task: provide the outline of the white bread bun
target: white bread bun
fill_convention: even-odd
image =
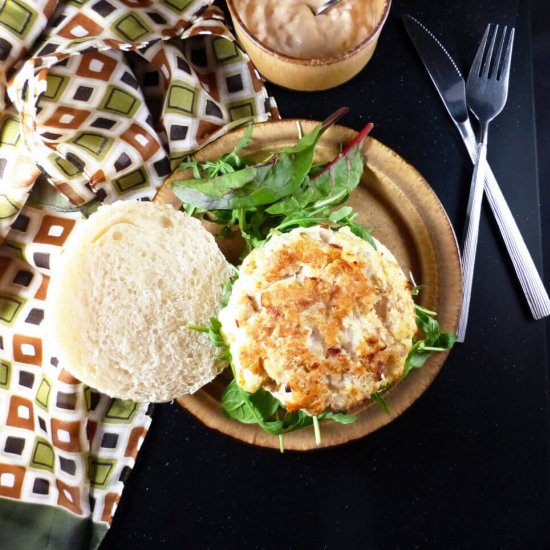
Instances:
[[[225,366],[216,361],[217,350],[212,345],[207,334],[188,329],[188,324],[207,326],[210,317],[218,314],[223,287],[230,274],[230,268],[211,235],[198,221],[168,206],[138,201],[121,201],[102,207],[70,235],[50,283],[48,294],[47,321],[53,349],[64,368],[84,383],[113,397],[142,401],[163,402],[193,392],[212,380]]]

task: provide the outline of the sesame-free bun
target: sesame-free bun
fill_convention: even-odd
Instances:
[[[207,334],[188,329],[188,325],[206,326],[210,317],[217,315],[223,287],[229,276],[230,268],[212,237],[197,220],[170,207],[149,202],[125,201],[102,207],[70,235],[50,283],[48,294],[47,323],[53,349],[63,367],[84,383],[110,396],[141,401],[163,402],[194,392],[213,379],[224,367],[216,360],[217,351],[211,344]]]

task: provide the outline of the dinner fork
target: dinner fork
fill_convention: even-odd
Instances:
[[[466,218],[462,257],[463,285],[463,296],[458,331],[458,341],[463,343],[466,333],[472,286],[482,200],[486,165],[488,128],[489,124],[503,109],[507,99],[510,69],[514,37],[514,27],[507,33],[507,27],[504,28],[496,56],[492,57],[499,29],[497,24],[492,30],[492,24],[488,25],[468,76],[466,87],[466,95],[468,107],[479,121],[481,129],[471,186]]]

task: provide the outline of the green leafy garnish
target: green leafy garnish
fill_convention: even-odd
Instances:
[[[387,414],[390,414],[389,408],[387,403],[382,394],[385,390],[387,388],[383,388],[378,391],[372,394],[371,395],[370,397],[376,404],[381,410]]]
[[[346,227],[355,235],[377,248],[369,230],[356,222],[357,215],[350,206],[344,204],[361,180],[364,167],[362,144],[372,125],[367,125],[329,164],[317,165],[313,162],[316,147],[322,135],[346,110],[340,110],[290,146],[270,155],[259,164],[241,156],[242,152],[252,143],[253,127],[249,126],[235,148],[215,161],[200,162],[188,157],[179,167],[193,170],[193,179],[172,181],[172,187],[187,213],[223,225],[221,235],[229,235],[234,226],[238,226],[246,243],[245,254],[255,247],[261,246],[275,234],[288,232],[298,227],[326,226],[336,230]],[[281,451],[284,450],[284,434],[313,425],[316,442],[320,445],[322,421],[330,420],[343,424],[353,423],[357,417],[337,412],[327,412],[313,417],[302,410],[288,412],[278,399],[264,388],[250,394],[238,386],[233,369],[233,378],[222,394],[221,405],[225,416],[246,424],[257,424],[265,431],[279,438]],[[403,378],[412,370],[421,368],[432,353],[449,349],[456,340],[456,336],[441,330],[434,311],[415,305],[416,323],[422,338],[415,337],[405,363]],[[190,325],[190,329],[207,333],[213,346],[219,349],[218,359],[229,361],[232,369],[230,350],[223,337],[220,321],[213,316],[206,327]],[[388,415],[389,409],[383,395],[387,388],[383,387],[369,397]],[[227,306],[235,276],[225,286],[222,294],[221,307]],[[413,276],[411,294],[416,296],[423,286],[415,284]]]
[[[344,413],[338,413],[326,412],[319,416],[323,419],[329,419],[341,424],[345,425],[353,423],[357,420],[357,416],[348,415]]]
[[[179,168],[184,169],[193,169],[194,179],[202,180],[202,172],[206,174],[207,178],[211,179],[216,178],[221,175],[231,174],[242,167],[243,163],[238,154],[243,149],[249,146],[252,141],[253,126],[249,124],[243,136],[234,149],[230,153],[223,155],[218,159],[214,161],[206,161],[202,163],[189,158],[184,161],[180,164]]]
[[[411,294],[414,296],[418,295],[420,292],[424,287],[424,285],[414,285],[411,290]]]
[[[199,198],[194,202],[188,199],[187,203],[197,208],[211,209],[222,208],[215,200],[209,200],[205,197],[203,201],[201,195],[205,195],[211,199],[220,199],[229,193],[241,188],[254,179],[257,175],[258,169],[254,167],[248,166],[236,171],[225,173],[211,178],[190,180],[186,182],[186,189],[199,191],[196,195]],[[192,193],[187,196],[192,198],[195,195]]]
[[[264,163],[254,166],[245,166],[238,155],[239,146],[229,155],[224,156],[214,163],[215,169],[209,168],[207,164],[197,165],[190,161],[184,162],[184,167],[193,166],[195,180],[175,180],[172,184],[174,192],[182,201],[195,207],[211,210],[218,209],[232,210],[238,208],[251,208],[271,204],[296,192],[306,177],[312,165],[315,148],[325,128],[323,125],[319,125],[311,132],[301,138],[295,146],[284,149]],[[206,171],[207,179],[201,176]],[[219,167],[220,161],[223,168],[221,172]],[[249,142],[248,138],[244,141]]]
[[[282,421],[276,419],[270,420],[272,418],[279,407],[279,402],[275,399],[265,390],[261,389],[253,394],[249,394],[240,388],[234,378],[225,389],[222,395],[221,401],[222,409],[227,416],[247,424],[258,424],[265,430],[274,435],[278,435],[281,431],[283,427]]]
[[[346,201],[361,179],[364,163],[361,147],[365,137],[372,127],[371,123],[329,164],[323,166],[313,165],[313,159],[316,147],[324,131],[332,125],[347,110],[341,109],[307,134],[301,137],[296,144],[271,155],[263,163],[251,164],[238,154],[252,142],[252,126],[248,127],[243,137],[233,151],[216,160],[202,163],[189,158],[179,166],[193,169],[194,179],[172,181],[173,192],[183,201],[186,212],[191,215],[206,216],[208,220],[223,225],[222,235],[229,234],[232,226],[238,225],[247,245],[244,254],[264,243],[272,231],[288,231],[293,228],[324,224],[337,229],[346,225],[358,236],[367,240],[374,246],[370,233],[354,221],[355,215],[348,206],[346,216],[335,219],[330,210]]]
[[[282,436],[302,428],[313,425],[315,421],[331,420],[343,424],[355,423],[356,417],[340,413],[327,412],[314,417],[309,415],[302,410],[289,413],[280,402],[266,390],[260,389],[251,395],[239,386],[234,378],[225,389],[221,398],[222,410],[226,416],[247,424],[258,424],[267,432],[273,435]]]
[[[231,361],[231,355],[228,347],[221,332],[221,323],[217,317],[211,317],[209,320],[209,324],[207,327],[195,325],[187,325],[188,329],[208,334],[211,344],[215,347],[221,349],[217,359],[221,361]]]
[[[403,378],[412,370],[421,368],[430,356],[435,352],[446,351],[452,347],[456,341],[456,334],[442,331],[438,322],[435,318],[437,313],[415,304],[416,320],[417,327],[424,333],[424,338],[420,339],[415,339],[413,346],[409,353],[405,362],[404,372],[402,376]]]
[[[220,304],[220,307],[223,308],[227,306],[232,290],[235,279],[233,278],[229,278],[226,282],[223,288],[222,293]],[[239,275],[237,270],[236,273],[235,278]]]

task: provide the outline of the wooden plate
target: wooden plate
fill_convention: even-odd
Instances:
[[[412,271],[417,282],[426,285],[418,300],[421,305],[438,311],[438,320],[445,331],[457,331],[462,285],[459,255],[454,233],[444,209],[432,189],[417,171],[394,152],[369,136],[364,145],[366,164],[361,184],[354,193],[349,203],[359,212],[359,221],[373,230],[373,234],[394,253],[405,273]],[[422,369],[413,372],[404,380],[391,388],[385,395],[391,414],[384,413],[374,404],[369,405],[354,424],[342,426],[329,421],[322,424],[322,447],[334,446],[365,436],[396,418],[424,392],[439,372],[448,353],[438,353],[431,357]],[[209,427],[248,443],[278,449],[278,438],[268,434],[255,425],[246,425],[224,417],[218,400],[228,380],[223,375],[193,395],[178,398],[177,402]],[[310,121],[286,120],[255,125],[253,136],[255,140],[246,153],[257,156],[280,149],[296,142],[300,125],[304,133],[310,131],[317,123]],[[334,126],[325,133],[317,149],[318,161],[328,161],[338,153],[342,145],[350,142],[357,132],[340,126]],[[242,129],[225,136],[201,150],[196,156],[199,160],[214,159],[231,150],[243,134]],[[310,450],[316,448],[312,429],[306,428],[285,436],[285,450]],[[170,185],[172,179],[182,177],[176,172],[160,189],[155,200],[179,207],[180,203],[173,194]]]

